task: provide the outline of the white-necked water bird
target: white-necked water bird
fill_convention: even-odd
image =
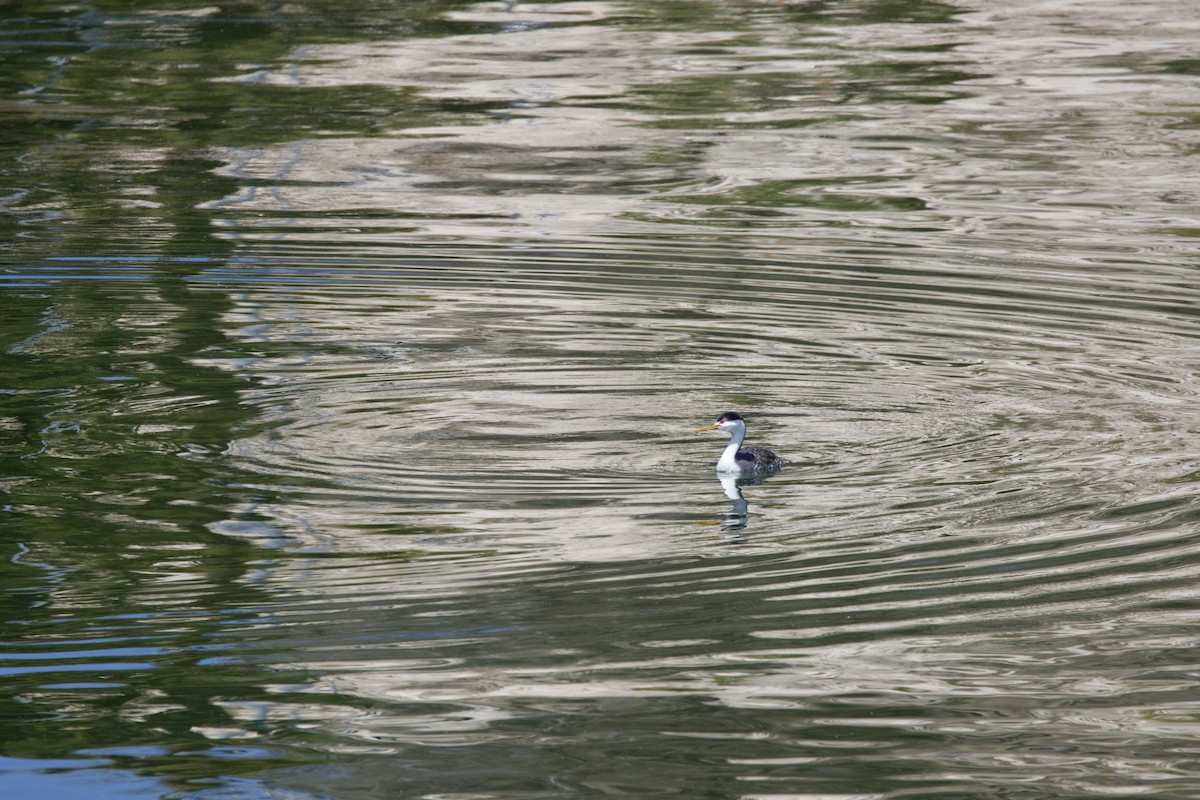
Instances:
[[[729,433],[731,438],[716,465],[716,471],[720,473],[735,473],[760,472],[778,469],[783,465],[783,459],[769,449],[758,447],[741,448],[746,435],[746,423],[743,417],[736,412],[730,411],[719,416],[714,424],[697,430],[696,432],[719,430]]]

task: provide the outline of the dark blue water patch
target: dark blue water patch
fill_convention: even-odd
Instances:
[[[326,797],[297,790],[270,788],[258,780],[230,777],[203,780],[210,785],[182,790],[178,782],[169,785],[162,780],[144,775],[135,770],[114,767],[114,759],[151,759],[168,754],[162,747],[114,747],[78,752],[110,757],[84,758],[36,759],[0,757],[0,796],[6,800],[25,800],[29,798],[51,798],[55,800],[203,800],[330,800]]]
[[[73,651],[61,651],[21,653],[6,653],[0,654],[0,662],[7,661],[25,661],[52,658],[57,660],[85,658],[122,657],[147,657],[165,654],[166,650],[159,648],[130,648],[119,648]]]
[[[0,756],[0,774],[7,774],[13,772],[49,770],[62,770],[77,769],[107,765],[112,762],[106,760],[90,759],[29,759]]]
[[[0,758],[0,787],[6,800],[22,800],[26,798],[52,798],[56,800],[158,800],[168,794],[169,788],[159,780],[142,776],[130,770],[107,768],[109,761],[98,759],[32,759]]]
[[[185,257],[128,255],[112,257],[96,256],[56,256],[25,264],[0,269],[0,287],[8,289],[19,289],[46,288],[59,283],[81,281],[148,281],[160,276],[156,267],[169,267],[177,265],[205,265],[213,263],[217,260],[208,256]]]
[[[107,662],[92,664],[50,664],[34,667],[24,667],[0,668],[0,677],[46,673],[69,672],[84,672],[145,671],[155,669],[155,665],[143,662]]]

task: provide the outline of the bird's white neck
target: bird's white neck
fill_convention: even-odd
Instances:
[[[745,424],[739,424],[730,431],[731,435],[730,441],[718,461],[716,467],[716,472],[740,472],[736,459],[736,454],[744,440],[746,433]]]

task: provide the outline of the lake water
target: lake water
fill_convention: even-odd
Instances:
[[[1200,135],[1200,20],[1192,3],[668,0],[551,2],[56,3],[15,0],[0,27],[0,601],[0,798],[74,800],[452,800],[625,797],[863,800],[870,798],[1193,798],[1200,795]],[[763,480],[720,481],[712,469],[725,437],[692,432],[730,409],[750,420],[750,442],[778,450],[788,466]]]

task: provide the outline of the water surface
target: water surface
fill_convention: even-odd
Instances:
[[[0,485],[5,695],[0,796],[238,799],[642,797],[1193,797],[1197,791],[1197,404],[1197,30],[1183,4],[671,2],[325,4],[219,7],[17,3],[0,32],[5,57],[0,134]],[[711,471],[723,440],[690,432],[731,408],[789,462],[780,475],[723,484]]]

